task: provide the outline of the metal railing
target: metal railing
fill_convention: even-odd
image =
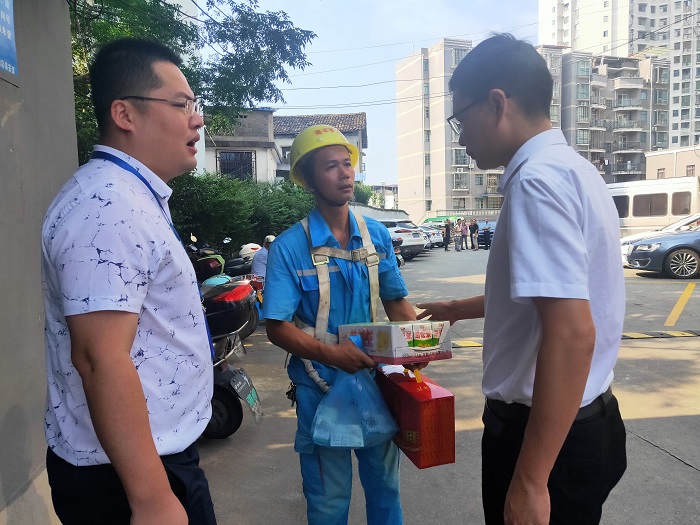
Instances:
[[[627,151],[641,151],[642,147],[641,142],[630,142],[620,143],[614,142],[612,148],[612,152]]]

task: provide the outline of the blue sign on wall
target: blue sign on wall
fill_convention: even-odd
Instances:
[[[15,35],[14,29],[13,0],[0,0],[0,70],[17,76],[17,57]]]

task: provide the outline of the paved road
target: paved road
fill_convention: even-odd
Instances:
[[[608,501],[602,523],[608,525],[700,525],[700,337],[623,340],[614,386],[627,426],[629,470]],[[262,327],[246,341],[249,353],[241,363],[255,380],[267,415],[256,425],[248,413],[241,428],[233,437],[220,441],[200,441],[201,459],[210,481],[221,525],[305,524],[305,508],[296,454],[292,451],[296,416],[284,395],[288,382],[283,366],[285,353],[268,342]],[[454,349],[454,359],[430,364],[426,373],[455,394],[457,463],[424,470],[416,469],[408,459],[401,462],[402,496],[406,524],[483,524],[480,497],[480,447],[482,398],[480,387],[481,361],[479,347]],[[410,290],[412,302],[471,295],[483,292],[483,275],[488,252],[455,253],[435,250],[408,263],[402,270]],[[663,307],[674,304],[686,283],[656,280],[637,283],[653,290],[644,302],[642,288],[637,302],[649,306],[653,297],[668,296]],[[481,339],[482,321],[462,321],[453,328],[453,338]],[[361,486],[355,481],[350,521],[353,525],[365,523]],[[648,329],[660,329],[669,312],[637,311]],[[689,317],[680,316],[677,326],[693,320]],[[646,278],[628,272],[628,281]],[[693,294],[686,309],[698,299]]]

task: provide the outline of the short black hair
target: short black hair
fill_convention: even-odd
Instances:
[[[522,112],[529,117],[549,117],[552,98],[553,80],[545,60],[530,43],[516,38],[509,34],[496,34],[482,42],[469,52],[456,68],[449,82],[450,91],[475,100],[487,96],[492,89],[501,89],[516,101]]]
[[[92,100],[99,132],[102,137],[110,126],[110,110],[112,102],[126,96],[144,96],[150,91],[161,86],[162,82],[152,67],[154,62],[169,62],[181,67],[182,60],[178,54],[167,46],[155,41],[131,38],[123,38],[111,42],[103,46],[96,54],[89,70]]]

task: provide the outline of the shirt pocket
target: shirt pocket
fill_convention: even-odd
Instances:
[[[317,275],[304,275],[300,276],[300,283],[303,291],[307,292],[310,291],[317,291],[319,288],[319,283]]]

